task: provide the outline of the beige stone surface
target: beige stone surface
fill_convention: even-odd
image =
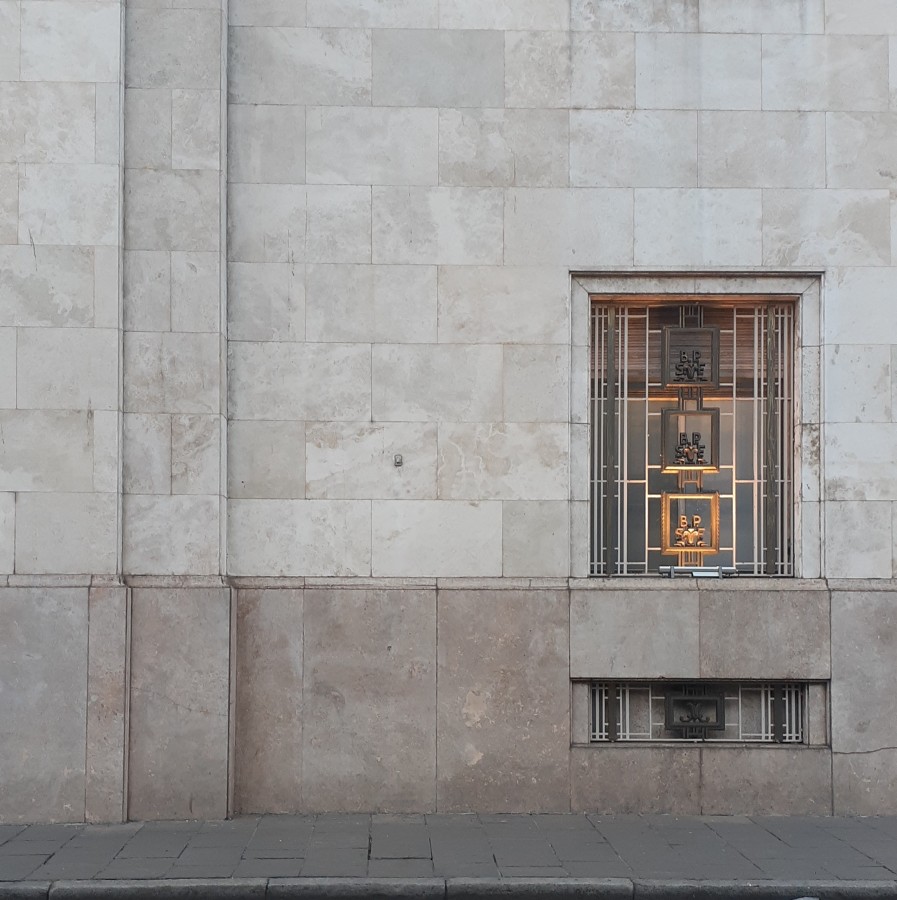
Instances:
[[[570,513],[567,503],[559,501],[524,501],[507,501],[502,504],[502,574],[506,577],[565,577],[570,575]]]
[[[171,254],[166,251],[125,250],[124,255],[123,284],[123,319],[125,331],[169,331],[171,326]]]
[[[9,573],[14,572],[15,558],[15,512],[16,494],[9,492],[0,494],[0,572]]]
[[[875,753],[850,754],[833,753],[833,786],[834,806],[833,811],[835,815],[894,815],[897,810],[897,803],[894,798],[897,794],[897,752],[892,747]]]
[[[897,344],[897,321],[889,315],[891,300],[897,290],[897,270],[887,267],[844,267],[831,269],[827,279],[825,295],[825,342],[852,344]]]
[[[308,24],[312,26],[365,28],[435,28],[438,22],[437,12],[439,0],[307,0],[308,10]]]
[[[303,791],[305,807],[314,811],[426,812],[436,809],[436,591],[306,590],[304,610],[303,759]]]
[[[228,498],[278,499],[305,498],[305,422],[255,421],[231,420],[227,428],[228,454]]]
[[[620,590],[572,591],[570,605],[570,675],[575,678],[696,678],[700,676],[699,596],[697,590]]]
[[[628,33],[575,33],[571,35],[572,70],[571,75],[571,105],[576,108],[629,109],[635,107],[635,35]]]
[[[747,4],[737,0],[716,0],[709,4],[703,4],[700,9],[700,30],[709,32],[780,33],[822,33],[827,30],[832,31],[831,25],[826,25],[826,0],[755,0]]]
[[[534,108],[565,108],[571,105],[572,62],[571,41],[569,34],[561,32],[529,31],[509,31],[504,34],[505,56],[505,105],[511,107]]]
[[[228,338],[233,341],[300,341],[306,337],[305,320],[306,316],[304,268],[284,263],[245,263],[231,262],[228,267],[228,299],[227,303],[228,323]]]
[[[230,597],[227,589],[184,589],[140,588],[132,591],[130,710],[129,741],[128,818],[137,819],[222,818],[226,815],[227,791],[228,702]]]
[[[311,185],[307,189],[307,205],[306,260],[311,263],[370,263],[372,255],[372,200],[371,189],[367,187]]]
[[[562,345],[530,346],[507,345],[503,349],[503,415],[507,422],[540,422],[544,421],[565,422],[569,420],[570,368],[570,349]],[[576,459],[575,452],[571,447],[571,462]]]
[[[171,486],[173,494],[198,494],[211,495],[224,493],[224,486],[220,484],[221,430],[221,418],[216,415],[176,415],[171,418]]]
[[[685,32],[698,30],[699,16],[699,0],[657,0],[648,4],[635,0],[571,0],[571,24],[574,29],[604,31],[662,31]]]
[[[834,188],[893,188],[897,179],[897,172],[892,171],[891,161],[897,153],[897,138],[894,133],[897,120],[894,113],[839,112],[826,115],[826,162],[828,186]]]
[[[171,168],[172,120],[172,91],[165,88],[127,88],[124,93],[124,112],[128,127],[124,132],[124,155],[125,165],[130,168]]]
[[[856,500],[842,501],[828,500],[823,508],[825,534],[830,535],[861,534],[865,537],[862,542],[851,546],[842,541],[829,539],[824,546],[824,573],[831,578],[893,578],[894,552],[893,519],[889,501]]]
[[[0,169],[0,244],[13,244],[17,242],[18,207],[18,194],[19,190],[18,177],[18,166],[11,164],[1,164]]]
[[[297,185],[261,184],[242,184],[230,183],[228,187],[228,220],[227,255],[230,260],[249,262],[303,262],[305,258],[306,218],[306,188]]]
[[[304,26],[306,22],[306,0],[232,0],[228,5],[228,21],[231,26],[267,25],[272,26]]]
[[[228,109],[228,178],[230,182],[304,184],[306,173],[306,110],[302,107],[275,105],[253,105],[231,104]]]
[[[171,448],[171,417],[167,415],[134,413],[124,413],[123,418],[123,489],[125,493],[138,494],[168,494],[171,490],[172,453]]]
[[[829,593],[826,589],[774,591],[768,588],[753,590],[723,590],[714,588],[700,590],[700,677],[742,679],[754,678],[812,680],[831,678],[831,637]]]
[[[9,409],[14,409],[16,405],[16,345],[17,339],[16,328],[0,328],[0,369],[0,408]]]
[[[483,4],[476,0],[439,0],[439,24],[441,28],[462,28],[504,30],[566,30],[569,26],[569,12],[570,0],[509,0],[505,3]]]
[[[220,90],[194,90],[174,89],[172,93],[172,168],[177,169],[190,169],[194,170],[211,169],[217,172],[220,166],[221,127],[220,123],[221,99]]]
[[[831,423],[882,423],[884,428],[863,428],[866,438],[873,438],[873,446],[863,448],[868,454],[868,463],[882,461],[886,469],[866,473],[872,482],[880,484],[889,481],[887,468],[895,462],[893,457],[882,454],[882,444],[889,441],[892,448],[895,434],[892,424],[891,391],[891,347],[883,344],[855,345],[837,343],[826,345],[823,362],[825,374],[825,417]],[[848,436],[842,427],[835,430],[842,451],[847,449]],[[846,461],[844,457],[834,455],[826,461],[838,467]],[[854,465],[858,462],[856,448],[851,454]],[[858,483],[854,486],[863,493],[862,485]],[[874,488],[868,493],[873,500]],[[827,432],[826,441],[828,445],[830,437]]]
[[[217,251],[173,251],[171,255],[171,327],[173,331],[218,334],[221,328],[221,307],[223,292],[220,276],[221,259]]]
[[[473,811],[485,808],[505,812],[560,812],[569,810],[569,735],[568,601],[566,592],[538,591],[440,591],[438,607],[438,743],[437,804],[443,812]]]
[[[21,6],[19,0],[1,0],[0,5],[0,78],[4,81],[14,81],[19,77],[20,67],[20,32]]]
[[[234,810],[238,815],[259,812],[294,812],[302,807],[302,737],[304,712],[303,691],[303,592],[299,590],[241,591],[236,591],[236,684],[234,772]]]

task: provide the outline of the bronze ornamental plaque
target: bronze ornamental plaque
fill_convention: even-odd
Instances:
[[[662,372],[661,377],[665,388],[715,388],[719,386],[719,357],[720,335],[719,328],[714,326],[702,327],[678,327],[668,326],[663,329],[662,354]]]
[[[664,473],[676,473],[682,471],[701,471],[714,472],[719,471],[719,429],[720,413],[719,409],[682,410],[677,408],[662,409],[661,467]]]
[[[675,555],[684,553],[713,554],[719,552],[719,494],[715,492],[701,493],[665,493],[661,494],[661,552],[666,555]]]

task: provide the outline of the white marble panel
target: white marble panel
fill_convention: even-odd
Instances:
[[[440,187],[436,188],[412,187],[374,187],[373,192],[373,259],[374,263],[411,264],[476,264],[494,265],[502,262],[503,230],[502,192],[492,188]]]
[[[307,0],[308,25],[320,27],[376,28],[434,28],[438,26],[438,0]]]
[[[95,327],[120,329],[122,325],[122,254],[120,246],[98,246],[93,248],[94,298],[94,323]]]
[[[897,38],[891,37],[889,40],[889,84],[890,110],[897,110]]]
[[[115,493],[46,493],[25,492],[17,494],[16,511],[15,572],[22,574],[107,574],[116,572],[117,540],[117,497]]]
[[[143,251],[125,250],[124,255],[124,266],[123,287],[124,295],[123,314],[124,328],[129,331],[168,331],[171,327],[170,289],[171,285],[171,254],[166,251]]]
[[[766,190],[763,196],[763,265],[845,266],[888,265],[891,260],[889,195],[887,191],[813,190]]]
[[[362,186],[349,186],[309,185],[306,190],[306,237],[305,258],[308,263],[370,263],[372,251],[372,201],[371,188]]]
[[[566,345],[533,345],[529,346],[507,345],[503,348],[503,417],[506,422],[565,422],[569,421],[570,391],[570,348]]]
[[[476,186],[514,186],[565,187],[568,182],[569,131],[567,110],[493,109],[444,109],[439,111],[439,180],[441,184]]]
[[[171,436],[171,417],[167,415],[134,413],[123,413],[123,492],[131,494],[171,494],[171,469],[172,459]]]
[[[12,493],[0,494],[0,573],[13,573],[15,564],[15,511],[16,495]]]
[[[176,169],[219,169],[221,154],[221,127],[220,120],[221,95],[220,90],[192,90],[174,89],[172,93],[172,167]]]
[[[306,26],[306,0],[228,0],[228,22],[230,26]]]
[[[897,168],[892,164],[897,154],[897,113],[861,113],[839,112],[826,115],[826,154],[827,186],[834,188],[883,188],[894,189],[897,185]]]
[[[272,184],[228,184],[228,235],[227,250],[229,259],[248,262],[303,262],[305,258],[306,212],[306,192],[304,186]]]
[[[439,0],[439,27],[447,28],[505,30],[568,30],[570,21],[570,0],[506,0],[500,3],[484,3],[479,0]]]
[[[218,252],[175,251],[171,253],[171,327],[173,331],[218,333],[221,329],[221,316],[222,288],[220,274],[221,257]]]
[[[237,341],[302,341],[305,337],[305,285],[304,268],[292,266],[286,263],[234,263],[228,265],[228,338]]]
[[[171,168],[172,118],[172,91],[166,88],[127,88],[124,93],[124,113],[127,126],[124,130],[124,161],[127,168]]]
[[[20,16],[21,4],[16,0],[0,0],[0,82],[15,81],[20,77]]]
[[[118,242],[119,222],[119,167],[110,165],[90,165],[30,164],[21,167],[19,179],[19,242],[25,244],[114,245]]]
[[[371,413],[371,348],[364,344],[311,343],[306,344],[231,342],[229,349],[229,366],[230,414],[237,419],[349,421],[369,420]]]
[[[833,269],[827,274],[824,297],[825,309],[825,341],[832,343],[838,341],[848,344],[868,344],[877,343],[897,345],[897,269],[889,267],[848,267]]]
[[[438,113],[437,109],[411,109],[344,107],[311,107],[307,113],[306,152],[307,182],[321,184],[337,184],[434,185],[437,181]]]
[[[248,500],[233,499],[228,504],[228,566],[230,575],[295,576],[369,576],[371,572],[371,502],[364,500]]]
[[[505,105],[509,107],[538,108],[565,108],[571,105],[572,64],[571,35],[567,32],[525,31],[507,31],[504,36]]]
[[[501,575],[502,565],[501,533],[502,529],[502,504],[497,502],[470,503],[458,501],[398,500],[373,501],[372,520],[372,574],[376,577],[496,577]]]
[[[228,453],[228,498],[282,499],[305,498],[305,422],[253,421],[230,420],[227,429]]]
[[[310,499],[436,499],[437,426],[430,423],[308,423],[306,427],[306,496]],[[396,465],[396,455],[401,456],[401,465]]]
[[[855,501],[829,501],[824,504],[825,528],[824,557],[824,576],[830,578],[893,578],[893,566],[894,538],[892,531],[893,520],[890,502],[859,500]]]
[[[105,164],[121,164],[122,152],[122,136],[121,132],[122,110],[122,103],[120,83],[116,82],[100,82],[95,85],[96,98],[95,111],[95,162]]]
[[[888,0],[827,0],[825,14],[825,31],[833,34],[840,33],[865,35],[886,33],[897,34],[897,8]]]
[[[16,352],[17,336],[15,328],[0,327],[0,409],[16,409]]]
[[[563,268],[498,267],[478,267],[444,266],[439,269],[438,298],[438,326],[440,343],[560,343],[566,340],[569,333],[569,275]]]
[[[889,102],[888,39],[882,36],[796,35],[764,36],[762,56],[764,109],[817,110],[886,110]]]
[[[824,499],[828,501],[887,501],[893,499],[893,486],[897,473],[897,457],[894,452],[897,441],[897,424],[889,421],[875,423],[850,421],[846,422],[827,422],[824,431],[824,452],[825,464]],[[888,352],[890,348],[876,348]]]
[[[229,182],[303,184],[306,176],[306,111],[304,107],[276,105],[250,105],[232,104],[228,109],[228,178]]]
[[[892,418],[891,397],[891,348],[885,344],[857,345],[840,343],[826,345],[824,350],[825,396],[825,422],[890,422]],[[893,444],[892,451],[897,448],[897,444]]]
[[[648,2],[641,0],[571,0],[571,27],[575,30],[587,30],[621,32],[665,31],[680,32],[697,31],[699,26],[699,0],[652,0]]]
[[[421,343],[435,341],[437,330],[436,305],[437,269],[430,266],[413,266],[311,265],[306,267],[306,303],[305,318],[306,336],[309,341]]]
[[[333,29],[278,27],[230,28],[229,49],[229,94],[231,102],[252,104],[315,105],[369,105],[371,101],[371,32],[363,29]]]
[[[824,114],[795,112],[708,112],[700,113],[698,166],[701,187],[745,187],[818,188],[826,185],[826,123]]]
[[[373,420],[378,421],[418,421],[493,422],[501,419],[501,380],[502,352],[500,346],[452,344],[421,345],[375,345],[372,349],[372,370]]]
[[[582,32],[571,34],[572,66],[571,105],[576,108],[628,109],[635,106],[635,35],[623,33],[596,33]]]
[[[508,577],[566,577],[570,575],[570,511],[567,503],[554,501],[509,501],[502,504],[502,532],[503,576]]]
[[[25,81],[110,82],[118,80],[120,75],[121,5],[117,0],[48,0],[38,3],[23,2],[21,13],[21,78]]]
[[[570,114],[570,179],[572,185],[594,187],[691,187],[697,184],[698,163],[697,114],[691,111],[595,110],[573,110]]]
[[[115,330],[95,329],[24,328],[19,330],[17,341],[17,398],[19,407],[29,409],[98,409],[113,410],[118,408],[118,336]]]
[[[222,453],[220,432],[222,419],[216,415],[176,415],[171,418],[171,490],[173,494],[213,495],[226,493],[220,475]]]
[[[632,264],[632,190],[579,188],[574,190],[517,188],[507,191],[505,203],[505,264],[516,266],[564,266],[577,269]]]
[[[19,184],[18,173],[18,166],[14,164],[0,164],[0,245],[5,244],[10,245],[18,243]]]
[[[761,38],[753,35],[711,34],[637,34],[636,39],[636,101],[639,108],[684,109],[761,109]]]
[[[440,499],[461,500],[563,500],[569,496],[569,426],[561,423],[441,424],[439,425],[438,490]]]
[[[739,0],[713,0],[713,2],[702,4],[700,10],[700,30],[706,32],[762,33],[766,34],[789,33],[805,34],[821,33],[832,28],[826,28],[826,0],[753,0],[749,4]]]
[[[635,191],[635,265],[684,266],[755,266],[761,264],[761,194],[760,190],[682,189],[640,189]]]

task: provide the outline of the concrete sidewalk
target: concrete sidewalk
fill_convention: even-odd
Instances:
[[[223,821],[160,822],[113,825],[0,825],[0,900],[16,898],[164,897],[205,898],[421,897],[434,898],[601,896],[610,898],[667,897],[836,898],[897,898],[897,817],[855,818],[610,816],[588,815],[444,815],[406,816],[329,814],[314,816],[262,816]]]

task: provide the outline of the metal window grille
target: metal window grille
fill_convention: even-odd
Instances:
[[[723,742],[774,743],[800,744],[804,742],[806,685],[799,683],[765,683],[697,684],[593,682],[590,687],[590,742],[609,742],[700,740]],[[689,709],[692,718],[712,720],[703,726],[671,721],[668,701],[675,697],[679,703],[674,710]],[[708,695],[717,695],[721,706],[717,711],[711,710]]]
[[[631,295],[592,297],[591,445],[591,575],[635,575],[653,572],[666,565],[734,567],[743,574],[793,576],[794,493],[794,303],[791,297],[651,297]],[[697,326],[719,329],[719,385],[705,391],[666,387],[660,371],[664,329]],[[718,411],[718,467],[715,471],[669,473],[661,464],[662,421],[669,409]],[[717,496],[718,547],[715,553],[664,555],[661,538],[663,497],[679,490]]]

